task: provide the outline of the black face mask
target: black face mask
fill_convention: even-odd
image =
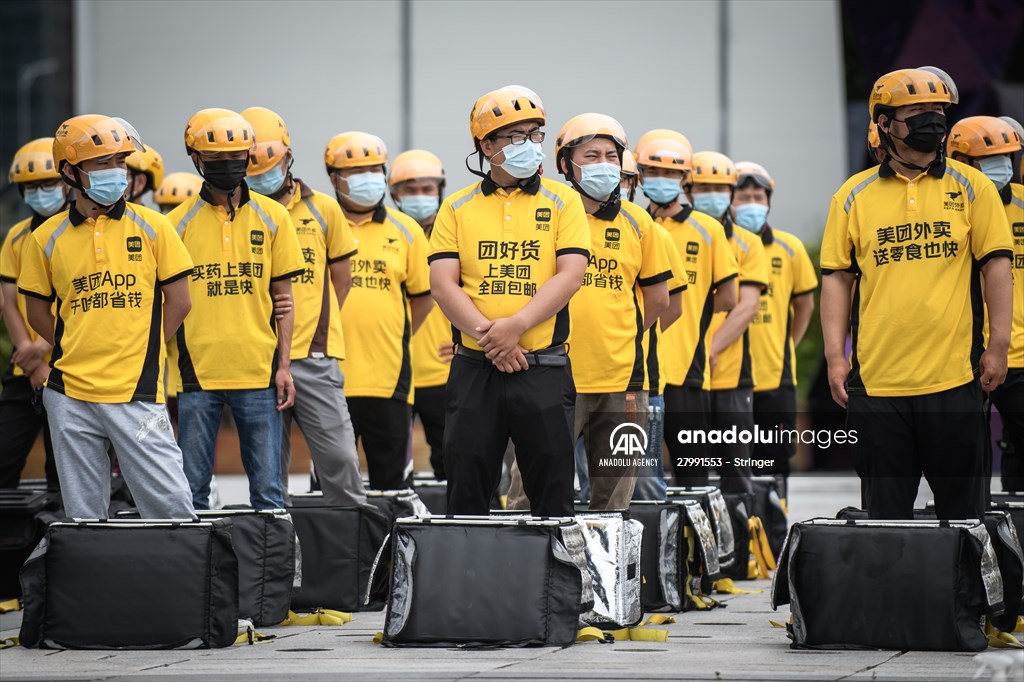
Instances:
[[[225,193],[233,192],[239,186],[246,176],[246,172],[248,164],[248,159],[241,159],[235,160],[229,159],[204,162],[202,174],[205,180],[215,189]]]
[[[903,119],[892,119],[905,123],[908,129],[908,135],[901,140],[912,149],[923,153],[936,151],[946,134],[946,118],[943,113],[934,111],[919,114]]]

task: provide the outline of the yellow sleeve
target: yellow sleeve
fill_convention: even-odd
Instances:
[[[792,296],[799,296],[816,290],[818,283],[818,278],[812,263],[801,240],[794,238],[791,243],[794,252],[793,263],[793,291]]]
[[[442,204],[435,219],[434,225],[431,233],[428,262],[444,258],[459,258],[459,248],[457,234],[457,220],[449,197]]]
[[[671,267],[668,261],[667,254],[661,243],[652,220],[648,218],[640,223],[641,235],[640,239],[642,260],[638,280],[638,284],[642,287],[648,286],[667,281],[672,277]]]
[[[854,267],[853,256],[854,242],[850,232],[849,217],[837,194],[832,197],[831,204],[822,240],[820,262],[822,270],[849,270]]]
[[[56,298],[56,293],[53,285],[49,259],[45,256],[40,238],[44,235],[39,230],[25,237],[30,240],[23,248],[21,270],[18,276],[18,289],[23,294],[53,302]]]
[[[656,229],[655,231],[658,236],[659,240],[668,260],[672,274],[668,286],[670,295],[676,294],[686,290],[688,283],[684,265],[681,257],[671,237],[666,230],[656,223]]]
[[[317,202],[319,209],[327,225],[326,245],[327,249],[328,263],[333,263],[351,257],[356,254],[357,248],[354,235],[349,222],[345,217],[340,207],[335,200]]]
[[[1004,207],[994,184],[990,182],[974,183],[981,186],[971,206],[971,249],[975,260],[982,261],[994,255],[1004,255],[1013,259],[1013,238]]]
[[[190,274],[193,269],[193,262],[185,246],[170,223],[163,215],[155,217],[152,221],[156,231],[154,247],[156,256],[157,278],[161,284],[167,284]]]
[[[304,259],[301,252],[301,247],[292,221],[288,212],[277,203],[281,210],[272,216],[278,228],[272,238],[272,246],[271,281],[277,281],[293,277],[304,271]]]
[[[427,260],[430,245],[422,229],[418,224],[410,225],[406,226],[414,237],[407,252],[407,277],[405,286],[409,296],[413,298],[430,294],[430,287],[429,266]]]
[[[566,200],[564,209],[558,213],[558,223],[555,240],[556,257],[568,254],[577,254],[589,256],[590,242],[590,236],[589,223],[582,202],[578,193],[574,191],[562,194],[562,198]]]
[[[739,285],[754,284],[761,286],[762,292],[766,290],[769,280],[768,261],[763,244],[759,236],[747,232],[741,236],[737,235],[737,239],[743,239],[747,247],[743,254],[739,267]],[[733,228],[739,230],[743,228]]]
[[[20,233],[29,227],[20,228],[16,226],[9,231],[5,240],[0,248],[0,281],[11,283],[16,283],[18,275],[18,265],[19,259],[15,251],[14,246],[15,241]],[[22,235],[20,239],[24,239],[29,235]]]
[[[724,230],[720,223],[713,221],[713,228],[710,232],[712,237],[711,247],[712,251],[712,287],[716,288],[725,282],[736,277],[739,273],[739,266]]]

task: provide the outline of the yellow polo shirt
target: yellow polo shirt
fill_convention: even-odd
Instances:
[[[818,284],[817,275],[802,242],[794,236],[766,225],[760,236],[769,267],[769,280],[767,289],[760,299],[758,312],[748,328],[755,391],[767,391],[796,385],[795,350],[792,334],[793,311],[792,300],[800,296],[812,295]]]
[[[369,217],[356,225],[349,221],[358,249],[358,255],[352,259],[352,287],[341,313],[348,353],[342,365],[346,377],[345,396],[395,399],[412,402],[411,313],[409,299],[430,295],[429,272],[426,261],[428,246],[426,238],[420,225],[400,211],[386,208],[382,205]]]
[[[1004,206],[1011,229],[1014,249],[1013,264],[1013,311],[1008,368],[1024,369],[1024,185],[1010,182],[1008,191],[1004,188],[1004,198],[1008,199]],[[986,323],[985,329],[987,342],[988,327]]]
[[[83,217],[75,207],[55,215],[34,231],[24,249],[18,284],[21,293],[57,303],[55,342],[47,387],[78,400],[97,403],[164,402],[163,370],[165,361],[161,286],[190,275],[193,262],[167,219],[157,211],[121,200],[106,214],[95,219]]]
[[[430,262],[451,257],[460,261],[462,287],[479,311],[490,320],[509,317],[525,306],[541,286],[555,275],[557,256],[571,254],[589,256],[590,234],[587,218],[579,194],[566,185],[538,176],[509,192],[495,185],[489,176],[445,199],[439,210],[432,236]],[[570,335],[569,305],[521,336],[520,345],[529,352],[566,344]],[[482,350],[473,338],[465,337],[456,329],[453,333],[457,342],[470,349]]]
[[[683,312],[681,318],[661,336],[659,343],[663,348],[661,368],[668,384],[702,388],[707,364],[706,332],[710,325],[714,309],[714,292],[721,285],[735,286],[734,280],[739,274],[738,264],[721,223],[687,205],[676,215],[656,220],[666,229],[684,262],[688,286],[683,295]]]
[[[838,269],[858,273],[851,319],[853,350],[847,390],[875,396],[908,396],[935,393],[967,384],[976,376],[983,340],[983,305],[980,286],[980,266],[992,257],[1012,257],[1013,245],[1004,210],[994,184],[977,169],[951,159],[940,159],[926,171],[909,180],[894,172],[886,163],[850,177],[833,196],[822,244],[821,261],[823,276]]]
[[[298,237],[304,263],[304,270],[292,280],[295,317],[290,359],[296,360],[314,356],[341,359],[345,358],[345,347],[337,294],[331,281],[330,264],[355,256],[357,250],[354,237],[349,224],[335,198],[313,190],[296,178],[297,190],[286,207]]]
[[[415,388],[428,388],[442,386],[447,383],[451,362],[440,359],[438,351],[441,345],[452,343],[452,326],[436,304],[412,338],[412,355],[413,383]]]
[[[23,251],[30,240],[25,238],[32,234],[34,230],[45,222],[46,218],[37,214],[16,224],[9,230],[0,250],[0,282],[5,282],[16,285],[21,268]],[[24,296],[19,293],[16,297],[16,304],[18,312],[27,329],[30,341],[34,343],[39,337],[35,331],[28,322]],[[12,377],[25,377],[24,371],[11,359],[8,371]],[[43,358],[44,362],[49,362],[51,356],[48,352]]]
[[[273,313],[271,282],[295,277],[305,271],[301,249],[287,210],[276,201],[249,190],[243,182],[241,197],[233,219],[225,208],[214,204],[205,184],[200,192],[175,208],[168,216],[196,264],[190,277],[192,309],[176,335],[183,392],[272,388],[277,367],[277,331]]]
[[[671,277],[668,282],[669,295],[682,294],[687,288],[686,272],[680,254],[667,230],[660,223],[654,222],[654,231],[668,260],[671,272]],[[651,326],[648,332],[648,351],[647,364],[649,388],[649,392],[652,397],[662,395],[667,384],[665,373],[661,371],[661,360],[663,352],[663,345],[660,341],[660,323]]]
[[[642,289],[669,280],[672,275],[665,252],[656,234],[654,222],[643,210],[627,201],[609,204],[596,213],[587,216],[591,240],[589,261],[581,287],[570,301],[570,319],[576,335],[569,349],[573,378],[578,393],[593,394],[648,390],[648,380],[646,368],[647,336],[644,329]]]

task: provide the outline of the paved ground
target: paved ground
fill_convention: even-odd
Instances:
[[[820,652],[790,650],[784,631],[770,627],[768,619],[785,620],[789,613],[773,613],[766,593],[723,597],[729,607],[708,612],[679,614],[677,623],[661,627],[669,630],[668,642],[581,643],[565,649],[547,648],[484,650],[426,649],[386,649],[372,643],[373,634],[383,628],[383,613],[356,614],[353,622],[340,627],[293,627],[261,628],[262,632],[277,634],[277,639],[251,646],[238,645],[222,650],[133,652],[45,651],[13,648],[0,651],[0,680],[187,680],[191,681],[380,680],[426,679],[431,680],[594,680],[617,679],[656,680],[970,680],[976,668],[972,653]],[[819,476],[793,478],[790,499],[793,519],[833,515],[838,508],[859,502],[858,484],[855,479]],[[244,501],[245,487],[239,476],[221,481],[225,503]],[[21,613],[0,615],[0,637],[17,636]],[[744,588],[767,587],[768,581],[741,584]],[[921,501],[931,497],[924,490]]]

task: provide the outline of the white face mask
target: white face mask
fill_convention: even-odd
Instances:
[[[36,214],[46,217],[52,216],[65,202],[65,198],[60,182],[50,187],[41,187],[25,191],[24,198],[26,202]]]
[[[387,187],[385,175],[379,172],[366,172],[351,175],[345,178],[350,191],[344,196],[353,203],[362,207],[373,207],[380,203],[384,196]]]
[[[500,167],[511,176],[518,179],[526,179],[537,173],[543,160],[546,158],[540,144],[528,140],[522,144],[515,145],[509,144],[502,148],[504,160]]]

